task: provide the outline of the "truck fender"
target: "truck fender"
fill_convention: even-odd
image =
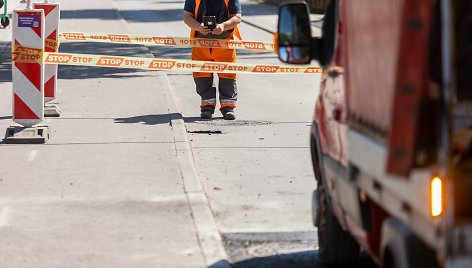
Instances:
[[[319,186],[320,185],[325,185],[325,176],[323,163],[322,156],[322,151],[320,139],[320,134],[318,125],[316,121],[313,121],[311,128],[310,138],[310,142],[312,162],[316,180]]]
[[[322,160],[322,156],[319,137],[318,126],[315,120],[311,127],[310,142],[312,162],[315,175],[315,178],[317,182],[317,189],[313,192],[312,199],[312,219],[314,226],[319,227],[320,219],[321,218],[320,213],[320,199],[319,195],[321,187],[322,189],[326,184],[325,179],[324,168]],[[331,203],[327,201],[328,205]],[[328,196],[325,198],[329,198]]]

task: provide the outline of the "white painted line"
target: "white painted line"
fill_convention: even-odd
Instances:
[[[181,201],[185,201],[187,200],[187,196],[184,194],[176,194],[174,195],[168,195],[158,196],[151,198],[151,201],[154,202],[158,203],[165,202]]]
[[[2,227],[8,225],[9,220],[10,208],[11,207],[6,206],[5,207],[4,206],[0,215],[0,227]]]
[[[33,150],[29,152],[27,159],[28,162],[31,162],[35,160],[36,156],[38,153],[38,151],[37,150]]]

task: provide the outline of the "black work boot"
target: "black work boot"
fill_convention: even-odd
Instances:
[[[215,107],[211,105],[207,105],[202,107],[201,108],[201,118],[208,119],[212,118],[212,116],[214,112]]]
[[[225,107],[221,109],[221,113],[223,114],[223,118],[226,120],[235,120],[234,108],[232,107]]]

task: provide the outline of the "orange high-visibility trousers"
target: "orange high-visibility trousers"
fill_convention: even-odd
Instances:
[[[192,60],[199,61],[206,61],[225,62],[229,62],[236,63],[236,49],[208,48],[194,47],[192,50]],[[218,76],[222,78],[227,78],[231,79],[236,80],[236,74],[226,73],[218,73]],[[194,72],[192,77],[211,77],[212,73]]]

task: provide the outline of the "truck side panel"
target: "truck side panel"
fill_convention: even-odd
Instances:
[[[392,115],[393,95],[396,75],[400,32],[400,23],[403,0],[357,0],[355,1],[343,1],[344,26],[346,30],[341,34],[345,35],[346,69],[346,92],[349,124],[362,131],[377,134],[382,138],[388,132]]]

